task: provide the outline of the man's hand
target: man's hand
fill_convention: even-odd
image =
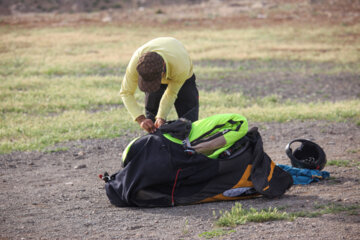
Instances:
[[[156,119],[155,123],[155,127],[158,128],[166,122],[164,119],[160,118]]]
[[[157,130],[156,129],[152,120],[150,119],[146,119],[142,121],[140,125],[140,127],[147,131],[149,133],[153,133]]]
[[[146,116],[142,115],[140,116],[139,116],[136,120],[140,126],[142,128],[148,132],[149,133],[154,133],[156,130],[155,126],[152,120],[150,119],[145,118],[145,117]]]

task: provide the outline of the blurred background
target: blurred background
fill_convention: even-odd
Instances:
[[[238,21],[243,19],[259,22],[272,22],[293,21],[302,23],[312,21],[321,21],[334,22],[346,24],[351,24],[359,22],[360,2],[357,0],[264,0],[260,1],[242,0],[130,0],[0,0],[0,14],[4,16],[13,16],[10,18],[2,18],[2,23],[32,24],[36,24],[40,19],[31,19],[40,13],[49,15],[41,15],[41,21],[46,21],[53,24],[65,24],[76,21],[81,22],[111,22],[121,24],[131,23],[135,22],[164,24],[164,22],[169,23],[180,21],[183,25],[204,23],[204,21],[216,25],[221,24],[216,21],[220,18],[226,18],[227,22],[236,25],[241,25],[246,23]],[[60,15],[65,14],[81,13],[85,15],[78,16]],[[26,14],[26,17],[21,15]]]

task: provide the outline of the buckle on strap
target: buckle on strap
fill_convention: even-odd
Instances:
[[[184,151],[187,155],[191,155],[195,154],[196,151],[191,147],[191,144],[188,137],[187,137],[182,141],[183,149],[184,147]]]
[[[188,137],[186,137],[182,142],[183,144],[183,146],[186,150],[188,148],[192,148],[191,145],[191,144]]]

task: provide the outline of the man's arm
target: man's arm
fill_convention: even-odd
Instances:
[[[125,106],[128,111],[132,117],[134,121],[141,115],[143,115],[143,113],[142,109],[137,103],[134,94],[137,88],[137,76],[133,76],[127,72],[122,82],[120,93],[120,95]]]
[[[137,87],[137,81],[132,81],[128,77],[128,75],[125,75],[120,92],[123,102],[128,111],[131,115],[135,122],[136,121],[140,126],[140,127],[147,131],[147,132],[152,133],[156,131],[154,124],[151,119],[146,119],[142,111],[142,108],[138,105],[134,96],[135,91]]]
[[[142,108],[138,105],[134,95],[137,88],[138,76],[137,72],[133,75],[131,71],[131,66],[130,64],[128,68],[127,68],[125,76],[124,76],[120,92],[120,95],[122,99],[125,106],[132,117],[134,121],[136,121],[140,126],[142,128],[148,132],[151,133],[155,132],[155,126],[151,119],[146,119],[143,113],[143,112]]]

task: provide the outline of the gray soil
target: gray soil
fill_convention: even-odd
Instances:
[[[120,170],[120,160],[123,149],[135,136],[145,133],[139,132],[112,139],[91,139],[64,143],[56,147],[66,147],[67,151],[51,152],[16,152],[0,156],[0,179],[1,183],[0,208],[0,239],[165,239],[200,239],[199,234],[216,228],[216,219],[213,215],[213,211],[230,210],[235,203],[231,201],[165,208],[117,208],[110,204],[104,191],[104,183],[97,176],[105,171],[112,173]],[[352,122],[300,121],[281,123],[249,123],[250,127],[257,126],[263,138],[265,150],[276,164],[291,164],[284,151],[287,142],[295,138],[306,138],[315,141],[323,147],[329,160],[350,160],[350,167],[325,166],[325,170],[331,173],[330,179],[304,186],[293,186],[284,196],[274,199],[259,198],[240,201],[244,208],[253,207],[259,209],[275,207],[287,212],[306,211],[316,211],[316,206],[337,204],[345,207],[350,206],[359,207],[360,197],[360,172],[359,168],[360,158],[360,127]],[[352,215],[347,212],[330,213],[313,218],[300,217],[292,221],[273,221],[261,223],[249,223],[235,227],[233,232],[217,239],[360,239],[360,217],[358,208]],[[213,84],[212,89],[217,88],[226,91],[223,87],[230,84],[240,89],[247,89],[246,94],[256,96],[260,93],[264,96],[277,93],[284,97],[309,95],[312,101],[320,101],[332,99],[337,100],[359,98],[359,76],[351,73],[344,73],[337,75],[316,75],[317,81],[308,76],[288,72],[288,78],[295,84],[281,84],[281,73],[268,72],[259,74],[246,86],[241,82],[235,82],[236,76],[226,77],[219,88]],[[200,88],[205,88],[210,80],[199,80]],[[253,63],[249,63],[249,67],[261,67]],[[314,91],[323,85],[322,92]],[[283,66],[280,62],[274,68]],[[260,90],[257,86],[263,86]]]

